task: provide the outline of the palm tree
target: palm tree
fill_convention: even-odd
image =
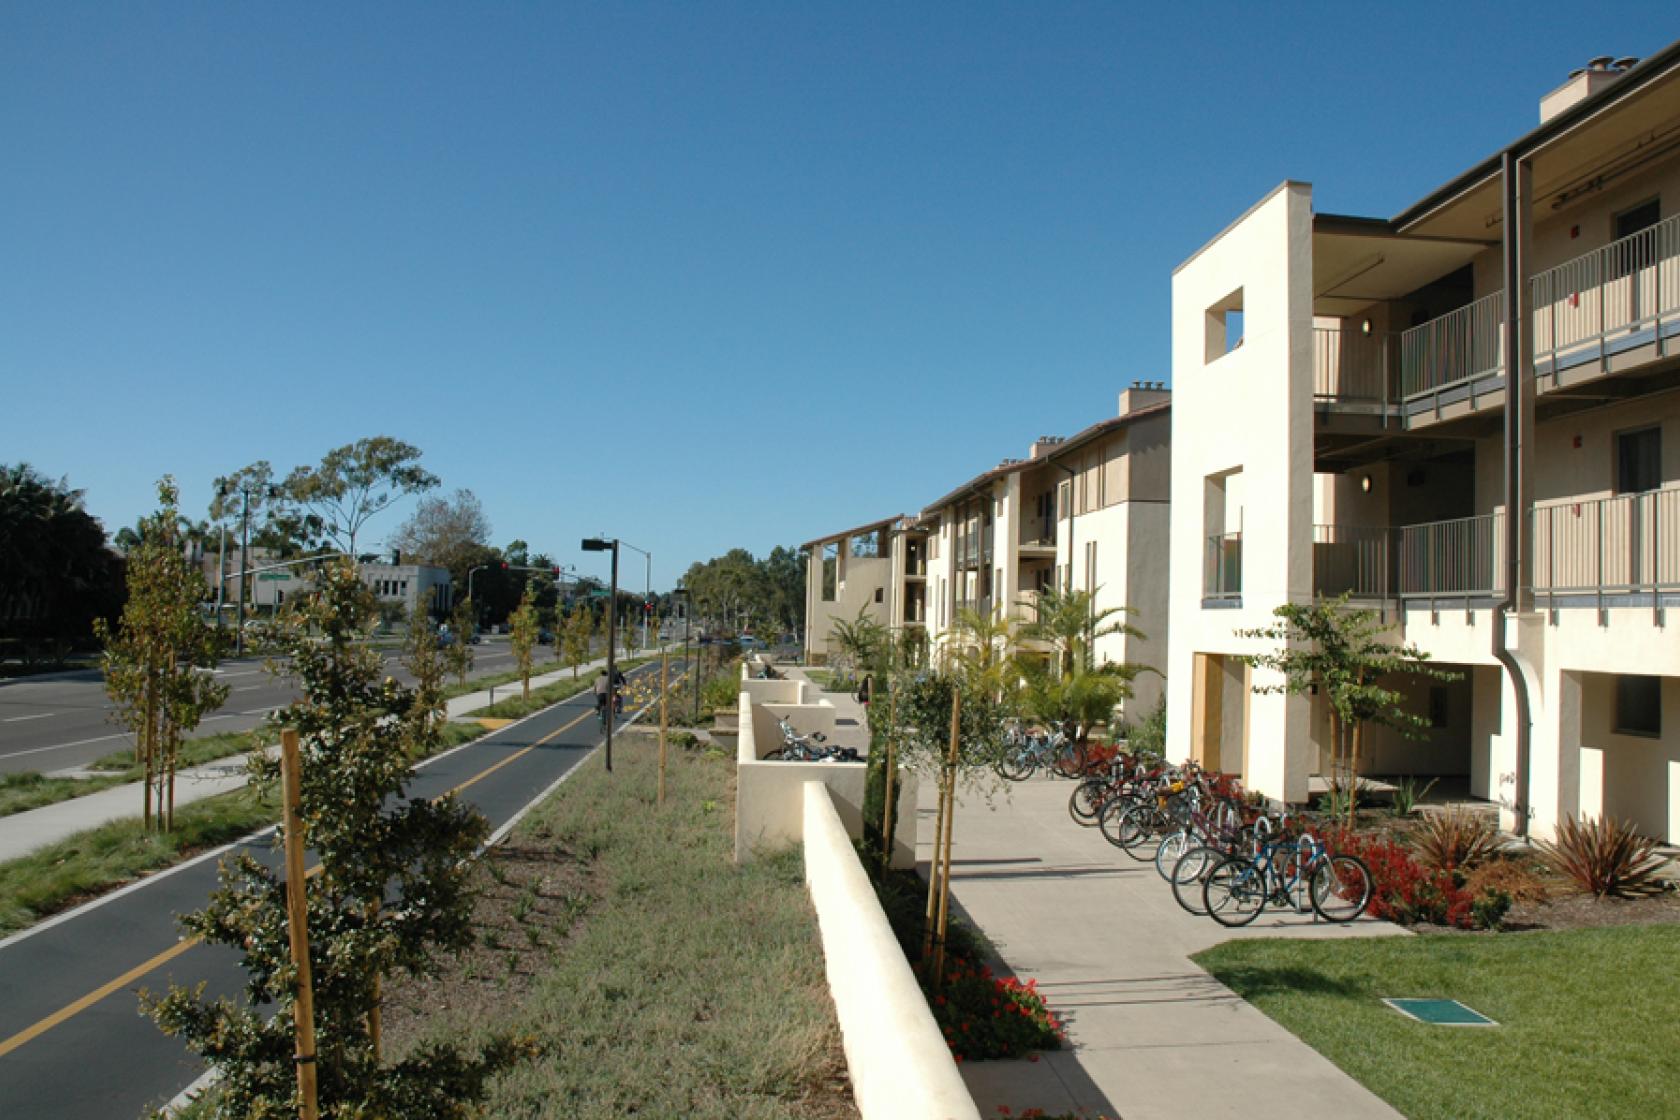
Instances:
[[[1022,599],[1021,605],[1033,609],[1034,617],[1021,628],[1021,637],[1047,642],[1058,651],[1060,672],[1064,675],[1094,668],[1094,644],[1102,637],[1121,635],[1141,638],[1143,634],[1120,619],[1131,608],[1116,606],[1096,609],[1096,591],[1051,588],[1039,592],[1034,599]]]

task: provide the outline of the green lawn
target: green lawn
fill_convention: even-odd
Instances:
[[[1258,940],[1225,943],[1195,957],[1199,964],[1413,1120],[1673,1116],[1680,1100],[1680,1071],[1671,1058],[1680,1046],[1680,976],[1673,965],[1680,952],[1680,926],[1657,925],[1480,936],[1431,935],[1331,942]],[[1379,1002],[1381,997],[1456,998],[1502,1024],[1496,1028],[1437,1027],[1411,1021]]]

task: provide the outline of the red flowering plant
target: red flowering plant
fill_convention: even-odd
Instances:
[[[960,957],[948,958],[943,989],[929,992],[930,1008],[957,1061],[1015,1058],[1036,1050],[1058,1049],[1066,1043],[1064,1026],[1036,988],[1036,981],[996,976],[990,968]],[[926,978],[919,966],[917,970],[926,986]]]
[[[1427,869],[1417,862],[1407,849],[1388,838],[1338,828],[1328,832],[1324,837],[1333,852],[1359,857],[1372,872],[1373,894],[1369,912],[1375,917],[1405,925],[1425,922],[1465,929],[1476,927],[1475,896],[1452,871]]]

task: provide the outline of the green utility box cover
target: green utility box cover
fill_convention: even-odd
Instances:
[[[1418,1021],[1435,1025],[1460,1026],[1498,1026],[1498,1023],[1456,1000],[1435,998],[1384,998],[1383,1002],[1400,1013]]]

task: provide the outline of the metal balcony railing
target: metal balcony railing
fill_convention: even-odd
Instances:
[[[1385,404],[1393,400],[1393,387],[1390,380],[1390,361],[1391,335],[1332,327],[1313,327],[1315,401],[1322,403]]]
[[[1314,591],[1316,595],[1331,597],[1348,594],[1354,599],[1386,600],[1394,596],[1396,580],[1394,542],[1398,531],[1385,527],[1360,527],[1331,524],[1318,524],[1313,527],[1313,559]]]
[[[1499,376],[1504,368],[1502,323],[1504,312],[1504,293],[1500,290],[1401,334],[1401,394],[1407,400],[1464,385],[1474,394],[1477,382]]]
[[[1235,532],[1208,537],[1204,569],[1204,599],[1235,599],[1241,597],[1242,549],[1242,532]]]
[[[1585,501],[1549,503],[1534,509],[1534,587],[1537,594],[1549,596],[1669,591],[1680,589],[1680,487]]]
[[[1485,515],[1407,526],[1399,530],[1398,589],[1401,598],[1484,597],[1498,594],[1503,587],[1503,512]]]
[[[1653,328],[1658,338],[1680,317],[1680,214],[1532,277],[1531,283],[1534,308],[1536,366],[1549,368],[1554,382],[1561,367],[1591,360],[1601,361],[1625,337]]]

